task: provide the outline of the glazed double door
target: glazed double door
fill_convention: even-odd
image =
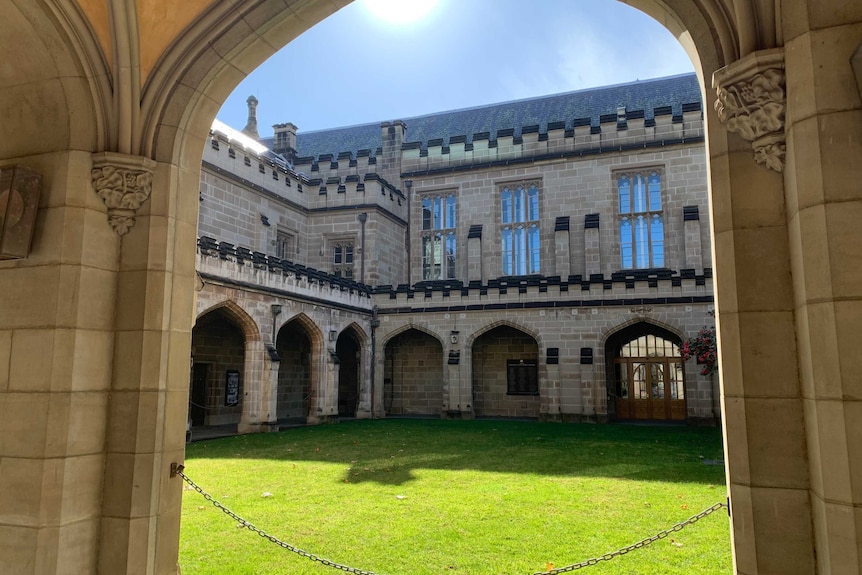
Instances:
[[[643,357],[639,358],[625,357],[614,360],[616,418],[634,420],[685,420],[686,412],[682,359],[664,357],[660,358]]]

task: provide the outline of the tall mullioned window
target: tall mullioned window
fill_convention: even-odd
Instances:
[[[619,215],[618,226],[622,269],[640,269],[664,267],[665,263],[664,248],[664,225],[662,209],[661,174],[656,169],[647,171],[617,174],[617,186],[619,198]]]
[[[502,275],[524,275],[540,273],[540,252],[539,201],[539,189],[536,183],[507,185],[500,190],[502,269]]]
[[[457,256],[456,226],[457,222],[457,200],[455,194],[428,195],[422,198],[422,229],[421,233],[422,247],[422,273],[423,280],[452,279],[456,278]]]
[[[332,242],[332,272],[335,276],[349,279],[353,279],[354,257],[354,241],[344,240]]]

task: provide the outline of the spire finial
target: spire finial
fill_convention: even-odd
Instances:
[[[260,139],[258,132],[257,125],[256,110],[258,103],[257,99],[253,94],[247,98],[248,110],[248,120],[246,125],[242,132],[247,135],[257,140]]]

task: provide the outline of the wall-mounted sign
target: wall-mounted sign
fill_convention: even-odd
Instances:
[[[35,226],[41,188],[41,175],[34,171],[21,166],[16,165],[0,168],[0,259],[26,258],[29,254]]]
[[[238,405],[239,399],[239,388],[240,376],[239,371],[229,370],[226,373],[225,400],[225,406],[234,406]]]

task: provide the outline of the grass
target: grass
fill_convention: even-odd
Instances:
[[[681,521],[726,498],[723,467],[704,465],[702,459],[721,459],[720,435],[716,429],[606,425],[578,425],[507,421],[378,420],[291,429],[280,433],[243,436],[191,444],[186,452],[186,474],[237,514],[288,543],[345,565],[389,575],[515,575],[544,571],[550,561],[558,568],[623,547]],[[245,529],[188,488],[183,494],[180,564],[184,575],[316,575],[339,572],[289,552]],[[728,515],[722,510],[646,548],[588,568],[590,575],[728,574],[731,570]]]

